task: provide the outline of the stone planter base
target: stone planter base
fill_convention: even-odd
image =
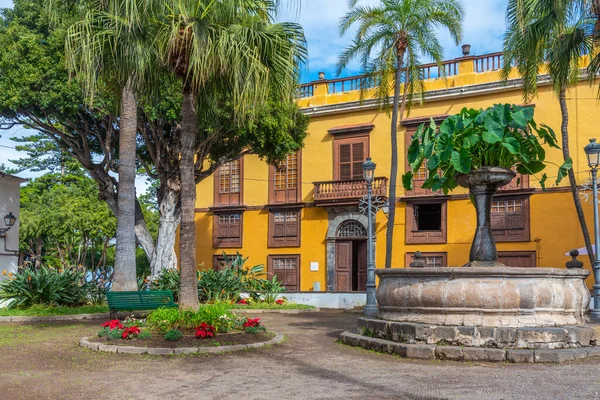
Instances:
[[[384,353],[394,354],[407,358],[427,360],[441,360],[483,362],[541,363],[557,363],[595,357],[600,357],[600,347],[573,348],[567,349],[512,349],[477,347],[444,346],[440,345],[414,344],[400,343],[389,340],[381,339],[348,332],[340,333],[340,339],[345,345],[355,346]]]
[[[554,327],[494,327],[472,326],[448,326],[389,321],[372,318],[361,317],[358,321],[358,333],[371,337],[409,344],[444,345],[509,349],[557,349],[580,348],[600,345],[600,325],[585,325]]]
[[[102,343],[92,342],[86,337],[82,338],[79,343],[81,347],[87,348],[94,351],[99,351],[116,353],[135,354],[167,355],[180,354],[205,354],[224,353],[263,347],[280,343],[284,341],[285,337],[281,334],[276,334],[276,336],[268,341],[249,344],[229,345],[215,347],[163,348],[154,348],[127,346],[109,345]]]

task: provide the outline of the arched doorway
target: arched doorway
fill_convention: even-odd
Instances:
[[[339,227],[336,233],[335,246],[335,282],[336,286],[335,290],[339,292],[362,291],[366,291],[367,263],[367,231],[363,224],[358,221],[350,219],[343,222]]]

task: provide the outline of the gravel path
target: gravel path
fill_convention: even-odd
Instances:
[[[337,336],[341,331],[355,328],[357,314],[338,311],[324,311],[310,314],[264,314],[259,316],[269,328],[288,335],[288,342],[274,347],[222,355],[162,357],[96,353],[76,346],[80,337],[94,335],[99,322],[82,321],[74,323],[59,322],[50,324],[11,324],[0,327],[0,399],[273,399],[456,399],[600,399],[600,359],[553,365],[480,364],[432,361],[428,362],[409,360],[347,347],[336,343]]]

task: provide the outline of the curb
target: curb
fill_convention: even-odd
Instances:
[[[445,346],[401,343],[383,339],[369,337],[347,331],[340,334],[339,338],[344,344],[369,350],[398,355],[405,358],[428,360],[442,360],[480,362],[538,363],[560,363],[582,359],[600,357],[600,346],[595,346],[565,349],[508,349],[477,347]]]
[[[73,314],[49,316],[0,316],[0,323],[21,322],[42,322],[63,321],[92,320],[109,319],[111,314],[107,313],[79,314]],[[231,311],[236,313],[251,314],[278,313],[283,314],[293,314],[319,312],[320,308],[315,308],[313,309],[236,309],[231,309]],[[117,318],[120,319],[133,315],[138,318],[148,313],[152,312],[152,310],[147,311],[129,312],[117,312]]]
[[[267,341],[249,344],[230,345],[215,347],[198,347],[176,348],[154,348],[127,346],[108,345],[88,341],[88,337],[85,337],[80,340],[79,345],[90,350],[115,353],[132,354],[166,355],[189,354],[215,354],[231,352],[264,347],[271,345],[282,343],[285,338],[283,334],[276,333],[275,337]]]

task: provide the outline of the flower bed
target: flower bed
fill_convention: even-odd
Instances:
[[[97,344],[151,348],[209,347],[225,345],[245,345],[268,341],[274,337],[262,324],[259,318],[248,318],[235,315],[223,304],[201,306],[198,311],[171,309],[159,309],[149,314],[147,319],[137,319],[132,316],[122,320],[112,320],[104,322],[98,332]]]

